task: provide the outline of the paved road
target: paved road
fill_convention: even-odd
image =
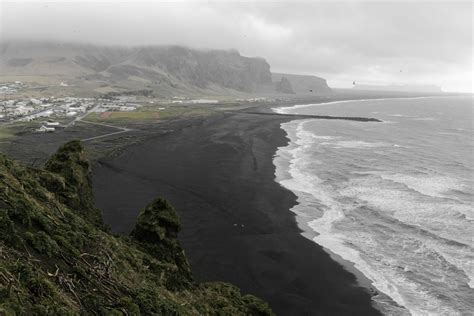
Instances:
[[[82,119],[91,113],[96,111],[100,106],[99,104],[95,106],[94,107],[87,111],[83,114],[78,116],[73,120],[67,124],[66,123],[65,128],[67,128],[75,124],[76,122],[81,121],[82,121]]]
[[[114,135],[131,131],[133,130],[125,127],[116,126],[102,123],[88,121],[83,119],[91,113],[96,111],[100,106],[101,105],[96,105],[91,109],[87,111],[83,114],[77,117],[65,126],[65,128],[69,127],[73,125],[77,122],[79,122],[96,125],[112,128],[120,130],[118,131],[109,133],[96,136],[84,139],[80,140],[84,142],[86,141],[90,141],[96,139],[103,138]]]
[[[80,140],[83,141],[88,141],[92,140],[106,137],[122,133],[128,132],[133,130],[133,129],[106,124],[81,120],[82,123],[84,123],[102,126],[112,128],[119,129],[119,131],[114,132],[88,138]]]
[[[83,139],[80,140],[83,142],[84,142],[93,140],[101,138],[103,138],[114,135],[124,133],[130,131],[130,129],[126,129],[128,130],[123,130],[111,133],[101,135],[89,138]]]

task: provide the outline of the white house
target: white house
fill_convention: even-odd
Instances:
[[[42,104],[42,101],[39,100],[34,98],[30,98],[30,102],[35,105],[39,105]]]
[[[56,121],[47,121],[46,123],[46,127],[59,127],[60,125],[60,123]]]
[[[49,132],[54,132],[55,130],[55,128],[53,127],[47,127],[44,125],[43,125],[38,129],[36,130],[39,132],[44,132],[42,133]]]
[[[129,112],[127,111],[132,111],[136,110],[136,108],[131,106],[122,106],[118,109],[120,109],[120,111]]]

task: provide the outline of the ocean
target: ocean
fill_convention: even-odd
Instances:
[[[474,177],[473,101],[471,97],[457,96],[346,101],[294,106],[274,109],[278,113],[368,117],[379,118],[383,123],[311,119],[295,120],[281,125],[288,135],[288,145],[279,148],[275,156],[276,181],[297,195],[298,203],[292,210],[301,226],[316,243],[350,262],[370,280],[379,293],[374,299],[386,315],[474,315],[474,220],[473,193]]]

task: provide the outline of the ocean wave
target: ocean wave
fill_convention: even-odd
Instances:
[[[350,149],[367,148],[386,147],[391,145],[381,142],[368,142],[357,140],[347,140],[349,141],[328,142],[319,143],[322,145],[326,145],[331,146],[335,148],[346,148]]]
[[[355,99],[347,100],[333,101],[317,103],[305,104],[300,104],[289,106],[272,108],[273,111],[280,114],[293,114],[293,111],[298,109],[310,107],[314,107],[333,104],[339,104],[355,102],[369,102],[376,101],[395,100],[399,99],[400,100],[412,100],[432,98],[436,98],[436,96],[424,96],[422,97],[408,97],[388,98],[366,99]]]
[[[411,120],[420,121],[435,121],[436,119],[432,117],[425,117],[421,118],[415,118]]]
[[[295,110],[303,108],[320,106],[333,104],[346,103],[358,101],[363,101],[365,100],[342,100],[340,101],[334,101],[318,103],[305,104],[291,105],[293,106],[284,107],[272,108],[273,111],[280,114],[292,114],[292,111]],[[370,100],[366,100],[365,101],[369,101]]]
[[[401,114],[385,114],[386,116],[397,117],[412,117],[410,116],[409,116]]]
[[[369,206],[382,212],[404,223],[420,228],[417,233],[424,241],[443,255],[445,259],[465,273],[466,277],[465,283],[473,289],[474,283],[474,268],[472,264],[474,257],[474,245],[470,228],[474,225],[474,221],[470,220],[474,215],[474,211],[471,206],[451,202],[447,200],[421,201],[415,196],[409,192],[394,188],[388,188],[374,177],[364,179],[352,180],[339,194],[361,201]],[[423,233],[424,229],[431,234]],[[457,247],[465,247],[461,250]]]
[[[449,191],[456,190],[462,191],[468,187],[457,179],[449,177],[439,176],[415,176],[404,174],[385,174],[381,173],[380,176],[382,179],[391,181],[402,184],[411,189],[415,191],[428,196],[437,197],[446,197]]]
[[[343,148],[352,149],[367,148],[388,147],[392,146],[397,147],[397,144],[391,145],[386,143],[380,142],[369,142],[358,140],[343,140],[332,142],[328,142],[331,140],[341,139],[341,136],[317,135],[306,129],[306,124],[310,123],[313,120],[300,120],[302,121],[297,121],[298,123],[295,130],[296,141],[294,142],[298,145],[303,146],[308,146],[314,143],[323,146],[329,146],[335,148]],[[323,142],[320,140],[327,140]]]

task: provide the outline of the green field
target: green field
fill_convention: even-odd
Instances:
[[[204,116],[212,113],[216,110],[210,106],[205,107],[191,106],[187,107],[183,106],[171,106],[159,111],[158,107],[144,107],[132,112],[118,112],[96,113],[90,113],[84,120],[95,122],[106,122],[110,123],[119,122],[142,121],[156,121],[170,119],[179,117],[200,116]]]
[[[14,131],[10,128],[2,126],[0,128],[0,141],[3,141],[8,139],[14,136]]]

